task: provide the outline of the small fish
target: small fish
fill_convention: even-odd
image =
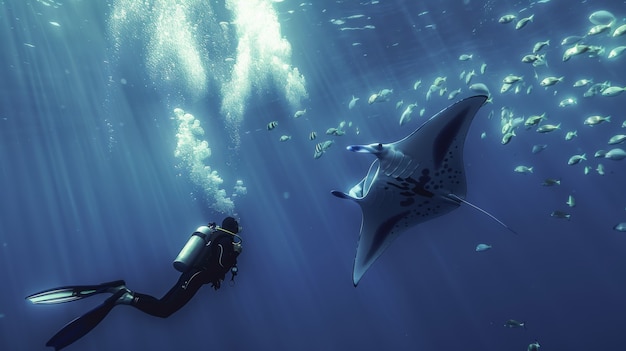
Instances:
[[[543,79],[540,83],[541,86],[545,87],[552,86],[562,81],[565,78],[562,76],[560,77],[547,77]]]
[[[626,51],[626,46],[620,46],[613,48],[609,53],[607,57],[609,59],[617,58],[619,56],[624,52]]]
[[[445,76],[438,76],[434,81],[433,85],[437,87],[441,87],[442,86],[446,83],[447,79],[447,77]]]
[[[492,248],[492,246],[487,244],[478,244],[475,249],[476,252],[482,252],[488,250]]]
[[[563,100],[559,103],[559,107],[565,107],[572,106],[577,104],[577,99],[575,98],[571,98],[571,97]]]
[[[421,84],[423,82],[420,80],[418,80],[414,83],[413,88],[415,90],[417,90]]]
[[[465,77],[465,81],[466,85],[470,85],[469,84],[474,76],[476,76],[476,74],[474,70],[470,71]]]
[[[564,62],[568,61],[572,56],[580,55],[581,54],[589,51],[590,47],[590,46],[584,44],[576,43],[575,45],[569,48],[565,51],[563,55],[562,60]]]
[[[545,54],[543,55],[532,54],[528,54],[524,56],[523,56],[521,60],[524,63],[530,63],[534,64],[536,62],[541,61],[545,61]]]
[[[542,151],[547,148],[548,145],[544,144],[537,144],[532,147],[532,153],[535,154],[536,154]]]
[[[303,110],[299,110],[295,112],[294,117],[294,118],[298,118],[306,114],[307,110],[305,109]]]
[[[625,141],[626,139],[626,135],[622,134],[618,134],[613,136],[609,139],[608,144],[611,145],[619,144]]]
[[[312,131],[309,135],[309,140],[315,140],[317,136],[316,132],[314,131]]]
[[[560,179],[556,179],[548,178],[543,181],[542,186],[551,187],[549,186],[561,185],[561,181]]]
[[[577,80],[573,85],[573,87],[581,87],[588,86],[588,85],[593,83],[594,82],[590,79],[579,79],[581,80]]]
[[[587,36],[590,36],[600,34],[609,30],[610,30],[611,26],[611,24],[599,24],[590,28],[590,29],[587,34]]]
[[[506,145],[507,144],[511,141],[514,136],[516,136],[514,129],[513,131],[507,132],[507,133],[503,135],[501,142],[502,145]]]
[[[583,171],[585,175],[589,174],[592,169],[593,168],[589,166],[585,166]]]
[[[454,99],[457,95],[461,93],[461,88],[458,88],[458,89],[451,91],[448,96],[448,100],[450,100]]]
[[[615,230],[621,232],[626,232],[626,222],[622,222],[617,224],[612,228]]]
[[[526,26],[529,22],[533,22],[534,16],[534,14],[530,16],[525,18],[520,19],[516,24],[516,25],[515,29],[517,30],[521,29]]]
[[[612,37],[617,37],[625,34],[626,32],[626,24],[623,24],[615,29],[612,34]]]
[[[529,173],[533,173],[533,166],[529,167],[521,165],[515,167],[514,172],[518,173],[522,173],[526,174]]]
[[[417,107],[417,104],[415,103],[413,104],[409,104],[401,115],[399,123],[401,126],[407,123],[411,120],[411,116],[415,107]]]
[[[558,125],[546,124],[538,127],[536,131],[540,133],[545,133],[552,132],[552,131],[560,129],[561,124],[559,123]]]
[[[480,137],[481,139],[485,139],[487,136],[486,132],[482,132]]]
[[[556,210],[551,213],[551,216],[560,219],[565,219],[570,220],[571,218],[571,214],[558,210]]]
[[[459,60],[462,61],[468,61],[472,59],[473,58],[473,54],[462,54],[459,56]]]
[[[534,342],[528,345],[527,351],[538,351],[540,347],[540,345],[536,339]]]
[[[348,105],[349,109],[353,109],[355,107],[356,103],[359,99],[360,98],[357,98],[353,95],[351,100]]]
[[[375,102],[380,101],[378,100],[379,96],[378,93],[375,93],[371,95],[368,100],[368,104],[373,104]]]
[[[270,131],[276,128],[278,124],[278,122],[276,121],[272,121],[267,124],[267,130]]]
[[[499,23],[504,24],[509,23],[513,21],[517,18],[517,16],[512,14],[508,14],[500,17],[498,21]]]
[[[597,169],[596,167],[596,171],[598,174],[603,176],[605,174],[604,170],[604,166],[602,164],[598,164]]]
[[[577,134],[577,130],[573,131],[569,131],[566,133],[565,140],[568,141],[573,139],[573,138],[578,136]]]
[[[431,97],[433,91],[437,89],[437,87],[433,85],[431,85],[426,94],[426,100],[429,101]]]
[[[487,64],[486,63],[482,63],[481,67],[480,68],[480,72],[483,76],[484,75],[487,67]]]
[[[519,81],[523,80],[523,76],[509,75],[508,75],[503,79],[503,83],[506,84],[513,84]]]
[[[286,135],[282,135],[279,139],[279,141],[283,142],[287,141],[291,139],[291,136]]]
[[[538,125],[542,120],[546,119],[546,113],[544,112],[543,114],[539,115],[533,115],[527,118],[525,122],[524,121],[524,125],[528,128],[532,126]]]
[[[604,158],[614,160],[621,160],[625,158],[626,158],[626,151],[620,148],[616,148],[609,150],[604,156]]]
[[[315,152],[318,153],[322,153],[323,151],[323,147],[322,149],[323,144],[321,143],[317,143],[315,146]]]
[[[504,326],[510,328],[522,328],[526,329],[526,322],[522,322],[512,319],[510,319],[505,322]]]
[[[626,87],[624,87],[610,86],[603,90],[602,89],[601,95],[605,97],[613,97],[618,95],[625,91],[626,91]]]
[[[514,84],[504,83],[501,87],[500,93],[503,94],[510,90],[513,85]]]
[[[569,207],[575,207],[576,203],[575,205],[575,200],[573,196],[571,195],[569,195],[567,200],[566,203]]]
[[[331,140],[329,140],[316,144],[315,148],[314,157],[316,159],[320,158],[334,142]]]
[[[533,53],[535,54],[543,48],[543,47],[548,46],[549,46],[550,42],[550,40],[545,40],[547,41],[541,41],[536,43],[533,48]]]
[[[594,126],[604,122],[610,122],[610,120],[611,116],[606,116],[606,117],[595,115],[596,116],[591,116],[585,119],[584,123],[585,125]]]
[[[586,154],[581,154],[583,155],[574,155],[570,157],[568,161],[568,165],[574,165],[579,163],[584,160],[588,160],[586,158]]]

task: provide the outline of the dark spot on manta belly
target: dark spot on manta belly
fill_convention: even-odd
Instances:
[[[408,197],[404,200],[399,202],[400,206],[404,207],[411,206],[415,201],[412,197]]]

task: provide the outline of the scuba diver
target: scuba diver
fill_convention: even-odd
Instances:
[[[130,305],[148,314],[159,317],[166,318],[181,308],[194,296],[201,286],[210,283],[215,290],[219,289],[228,271],[232,273],[231,282],[237,274],[237,258],[242,250],[242,238],[238,235],[239,229],[239,223],[232,217],[228,217],[223,220],[221,227],[213,223],[199,227],[191,236],[173,263],[174,267],[182,273],[176,284],[160,299],[144,294],[132,291],[127,288],[124,279],[95,285],[69,286],[55,288],[31,295],[25,298],[35,304],[54,304],[73,301],[102,293],[113,294],[100,305],[69,323],[45,344],[58,351],[79,339],[97,326],[116,305]]]

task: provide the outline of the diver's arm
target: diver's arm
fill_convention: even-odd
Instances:
[[[223,255],[224,251],[224,249],[221,243],[219,245],[218,243],[219,250],[220,250],[218,258],[218,262],[220,266],[224,268],[224,266],[222,262]]]

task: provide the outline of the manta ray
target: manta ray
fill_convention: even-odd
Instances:
[[[396,142],[385,144],[381,143],[348,146],[347,150],[359,153],[369,153],[376,156],[366,176],[347,193],[334,190],[332,194],[340,198],[353,200],[360,206],[363,214],[358,245],[353,270],[353,283],[355,288],[364,274],[392,242],[396,238],[403,232],[420,223],[425,222],[448,213],[465,203],[489,216],[508,229],[506,225],[485,211],[464,200],[467,188],[463,159],[464,144],[470,125],[478,110],[485,102],[488,97],[480,95],[468,98],[451,105],[433,116],[408,136]]]

